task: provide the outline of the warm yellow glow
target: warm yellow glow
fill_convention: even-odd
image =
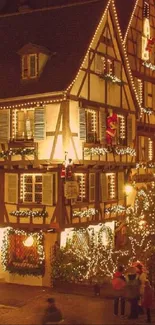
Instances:
[[[124,189],[126,194],[127,195],[132,194],[130,193],[134,190],[133,189],[132,185],[128,184],[126,184]]]
[[[30,236],[25,240],[23,241],[23,245],[27,247],[31,247],[33,245],[34,241],[33,237],[31,236]]]

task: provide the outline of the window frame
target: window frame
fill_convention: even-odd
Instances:
[[[22,57],[22,79],[25,80],[29,79],[33,79],[37,78],[38,74],[38,55],[34,53],[32,54],[24,54]],[[34,57],[34,65],[33,67],[31,66],[32,60]],[[34,73],[31,72],[34,70]]]

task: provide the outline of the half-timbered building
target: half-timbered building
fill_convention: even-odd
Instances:
[[[122,16],[122,1],[118,0],[117,3],[117,9],[126,48],[130,65],[141,107],[136,124],[137,144],[137,167],[134,173],[134,179],[139,187],[152,183],[154,189],[155,147],[155,142],[154,138],[155,128],[155,53],[155,4],[153,0],[144,0],[130,1]]]
[[[28,1],[21,1],[21,5],[13,4],[9,0],[1,10],[0,19],[0,83],[0,196],[1,210],[0,219],[3,248],[0,261],[6,268],[5,272],[1,270],[1,275],[9,282],[50,285],[51,250],[56,240],[63,244],[73,228],[93,226],[96,232],[103,223],[107,223],[114,232],[116,219],[122,220],[127,204],[131,203],[131,198],[126,196],[124,188],[136,163],[136,150],[137,146],[136,127],[137,114],[141,108],[141,102],[137,95],[117,16],[114,0],[91,0],[73,1]],[[141,126],[150,115],[143,112],[138,124],[139,144],[144,135]],[[152,143],[151,133],[147,141]],[[148,69],[142,65],[142,69]]]

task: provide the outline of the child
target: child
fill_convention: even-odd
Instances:
[[[61,312],[60,311],[55,305],[55,300],[53,298],[49,298],[47,299],[48,305],[48,306],[45,312],[45,314],[43,318],[42,323],[43,325],[50,324],[57,324],[63,321]]]
[[[148,323],[151,323],[151,317],[150,308],[152,307],[153,297],[153,291],[149,281],[147,279],[145,282],[144,291],[142,305],[146,310],[147,320]]]

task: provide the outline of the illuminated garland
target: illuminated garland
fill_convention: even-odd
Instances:
[[[142,113],[146,113],[146,114],[150,115],[154,114],[154,111],[150,108],[143,108],[141,109]]]
[[[15,210],[17,211],[13,211],[9,214],[12,216],[21,217],[48,217],[48,212],[43,210],[41,211],[24,210]]]
[[[144,169],[151,168],[155,168],[155,163],[151,162],[144,163],[142,162],[138,162],[140,163],[136,163],[136,169],[143,168]]]
[[[115,205],[117,206],[108,207],[110,208],[105,208],[105,213],[109,214],[109,213],[113,212],[114,213],[120,213],[126,211],[126,208],[124,206],[120,205]]]
[[[141,64],[144,66],[148,68],[153,71],[155,70],[155,65],[154,65],[150,62],[145,61]]]
[[[19,155],[23,156],[28,155],[33,155],[35,153],[35,149],[33,148],[19,148],[17,149],[10,149],[5,151],[1,151],[0,154],[0,158],[6,158],[10,156]]]
[[[107,148],[105,147],[103,148],[98,147],[94,148],[84,148],[84,155],[104,155],[110,153],[114,153],[118,155],[123,155],[128,154],[132,156],[136,156],[136,150],[129,147],[125,148],[111,147]]]
[[[100,78],[110,81],[114,83],[123,84],[123,81],[118,78],[117,76],[109,74],[100,74]]]
[[[28,275],[33,275],[35,276],[44,275],[45,267],[45,258],[43,242],[44,238],[42,232],[29,233],[23,230],[18,230],[11,228],[7,228],[5,232],[4,231],[4,236],[2,242],[1,255],[3,268],[10,273],[13,273],[25,276]],[[10,235],[23,235],[28,236],[26,237],[32,236],[36,245],[37,249],[38,257],[38,261],[37,266],[35,265],[34,267],[30,267],[29,264],[24,262],[24,259],[23,262],[23,266],[21,262],[21,266],[17,266],[13,264],[13,261],[10,262],[10,250],[9,239]]]
[[[86,217],[90,217],[96,215],[98,212],[99,211],[94,208],[89,208],[89,209],[82,211],[76,211],[76,209],[73,213],[73,217],[79,217],[81,218]]]

